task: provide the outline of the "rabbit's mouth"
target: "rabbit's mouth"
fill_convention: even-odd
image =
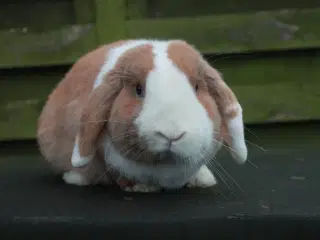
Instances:
[[[152,160],[152,163],[155,165],[175,165],[179,163],[181,158],[179,156],[172,152],[171,153],[170,149],[169,149],[162,152],[155,154]]]
[[[130,151],[130,156],[125,154],[116,147],[110,139],[106,138],[103,147],[105,151],[104,160],[109,170],[111,169],[130,180],[133,180],[140,183],[150,184],[150,183],[167,188],[180,188],[193,176],[204,163],[204,159],[190,159],[182,157],[170,151],[164,151],[154,154],[149,153],[145,155],[143,155],[137,151]]]
[[[132,161],[149,165],[158,166],[183,165],[187,164],[186,157],[185,157],[174,152],[172,150],[170,147],[166,148],[162,151],[154,153],[155,152],[150,151],[146,148],[140,148],[142,147],[135,145],[131,145],[129,151],[122,151],[124,150],[118,148],[119,152],[125,157],[131,161]]]

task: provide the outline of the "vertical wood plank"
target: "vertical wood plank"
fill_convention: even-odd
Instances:
[[[122,39],[126,37],[125,28],[126,0],[95,0],[96,16],[96,24],[98,40],[98,44],[103,44]]]
[[[126,17],[128,20],[133,19],[139,19],[148,17],[148,11],[147,13],[148,7],[148,0],[137,0],[133,1],[131,0],[127,1],[127,12]]]

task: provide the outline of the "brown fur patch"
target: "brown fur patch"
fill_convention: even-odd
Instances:
[[[180,41],[176,40],[177,41],[172,41],[172,42],[168,47],[168,58],[172,60],[175,65],[189,77],[189,81],[193,86],[196,82],[197,83],[203,84],[204,79],[201,78],[201,74],[199,66],[200,62],[201,56],[197,51],[184,41]]]
[[[134,118],[139,114],[142,106],[142,99],[136,95],[136,85],[140,84],[144,90],[148,73],[154,68],[153,61],[152,45],[146,44],[130,50],[120,58],[114,70],[123,80],[125,84],[118,97],[116,98],[111,112],[109,124],[109,135],[115,147],[126,156],[130,151],[130,155],[134,160],[149,159],[141,154],[141,149],[137,144],[137,135],[135,127],[133,125]]]
[[[222,77],[218,71],[212,67],[206,62],[205,63],[204,61],[203,66],[205,70],[204,73],[204,77],[206,80],[209,92],[215,99],[219,108],[221,114],[226,122],[227,122],[236,116],[237,116],[238,112],[237,111],[231,112],[230,113],[228,107],[233,106],[238,102],[236,97],[232,90],[229,87],[223,80]]]
[[[78,138],[80,156],[87,156],[93,154],[96,150],[100,135],[101,135],[109,117],[112,106],[115,99],[118,95],[121,89],[121,83],[118,79],[114,78],[109,79],[107,81],[96,88],[92,93],[90,97],[83,107],[83,113],[81,117],[81,123]]]
[[[104,171],[104,163],[95,159],[87,167],[74,169],[70,161],[76,136],[79,130],[81,117],[85,103],[92,89],[93,84],[105,59],[107,52],[112,48],[122,44],[126,41],[119,41],[111,44],[102,46],[83,56],[74,64],[65,76],[52,92],[49,96],[40,116],[38,121],[37,138],[40,150],[46,159],[54,168],[58,173],[74,170],[82,173],[90,179],[103,176]]]
[[[226,113],[226,118],[228,119],[232,119],[239,115],[238,109],[234,109]]]

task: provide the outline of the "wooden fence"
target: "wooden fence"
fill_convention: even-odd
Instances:
[[[0,5],[0,140],[34,138],[37,118],[49,93],[72,64],[82,55],[99,45],[123,38],[181,38],[193,44],[208,56],[212,64],[220,70],[237,95],[244,109],[245,123],[315,119],[320,118],[320,42],[320,0],[298,0],[263,1],[245,0],[104,0],[21,0],[13,1],[5,0]]]

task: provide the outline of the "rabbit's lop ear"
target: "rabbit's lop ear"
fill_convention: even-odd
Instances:
[[[111,78],[107,81],[96,87],[91,93],[83,109],[82,115],[81,115],[79,131],[77,135],[72,155],[71,162],[73,167],[81,167],[86,165],[92,160],[95,155],[99,138],[105,127],[107,123],[113,103],[118,94],[121,89],[120,81]]]
[[[206,62],[203,63],[205,68],[204,75],[208,88],[209,93],[215,100],[222,118],[222,122],[226,127],[226,136],[223,136],[223,138],[229,146],[229,150],[233,158],[240,164],[244,163],[247,159],[247,147],[245,141],[243,119],[241,106],[238,101],[234,93],[224,81],[218,71],[212,67]]]

